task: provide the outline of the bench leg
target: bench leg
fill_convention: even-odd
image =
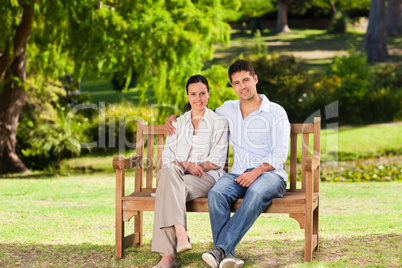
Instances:
[[[134,226],[134,231],[135,237],[134,244],[133,246],[137,247],[141,247],[143,244],[143,213],[141,210],[136,217],[135,215]]]
[[[123,210],[123,206],[122,197],[124,194],[124,178],[125,174],[124,170],[116,170],[116,189],[115,212],[115,256],[120,258],[123,256],[124,250],[123,239],[124,241],[124,233]]]
[[[116,210],[115,229],[115,256],[121,258],[123,257],[124,251],[124,247],[123,243],[124,239],[124,225],[122,213],[122,207],[118,208],[118,206],[117,206]]]
[[[313,234],[313,230],[312,211],[308,212],[310,213],[306,212],[305,219],[305,243],[304,258],[304,262],[311,262],[312,260],[312,246]]]
[[[316,245],[314,249],[314,250],[318,250],[319,244],[319,201],[318,199],[318,204],[316,208],[313,213],[313,236],[317,237],[316,238]]]

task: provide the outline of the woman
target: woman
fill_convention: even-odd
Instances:
[[[206,107],[210,96],[208,82],[206,78],[200,75],[190,76],[187,82],[186,87],[188,102],[187,107],[192,108],[174,122],[177,131],[173,136],[167,136],[166,144],[162,155],[163,167],[157,175],[158,185],[156,192],[154,225],[153,232],[152,251],[162,254],[162,260],[153,268],[170,268],[180,266],[176,259],[177,253],[192,249],[190,241],[186,233],[186,202],[202,197],[207,197],[209,191],[223,173],[223,167],[226,161],[228,124],[226,118],[216,114]]]

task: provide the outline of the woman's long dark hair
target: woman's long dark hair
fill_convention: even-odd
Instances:
[[[209,93],[209,88],[208,81],[204,76],[200,75],[194,75],[189,78],[186,84],[186,93],[188,96],[188,88],[190,84],[197,83],[201,82],[202,83],[207,86],[207,90]],[[191,106],[189,102],[184,106],[184,112],[190,111],[191,110]]]

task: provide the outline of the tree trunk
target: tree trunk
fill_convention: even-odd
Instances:
[[[14,41],[16,37],[20,38],[21,32],[19,31],[24,31],[25,35],[22,43],[18,42],[14,42],[14,52],[12,57],[13,61],[9,63],[4,75],[4,86],[0,94],[0,174],[11,173],[30,173],[30,172],[18,157],[15,151],[16,133],[18,125],[19,116],[23,105],[25,94],[24,83],[26,79],[26,46],[29,35],[29,31],[26,31],[27,27],[29,29],[32,22],[33,11],[32,7],[28,9],[24,8],[24,13],[23,18],[27,14],[32,18],[29,20],[22,19],[22,23],[18,26]],[[24,23],[28,23],[30,25],[21,25]]]
[[[2,81],[6,72],[14,60],[18,52],[22,46],[26,45],[26,38],[29,34],[33,19],[34,13],[33,5],[24,5],[23,10],[21,22],[16,30],[15,36],[13,36],[13,46],[10,50],[10,43],[6,42],[4,53],[0,57],[0,81]]]
[[[290,30],[288,26],[288,9],[289,5],[287,1],[283,1],[283,0],[279,2],[278,14],[277,19],[276,31],[279,33],[286,33],[290,32]]]
[[[402,33],[402,0],[388,0],[387,12],[386,19],[386,32],[388,36],[396,36],[401,33]]]
[[[364,47],[366,51],[368,61],[372,61],[376,62],[383,61],[387,61],[388,55],[386,40],[385,15],[385,7],[384,0],[372,0],[371,3],[369,17],[369,23],[365,37],[364,42]]]

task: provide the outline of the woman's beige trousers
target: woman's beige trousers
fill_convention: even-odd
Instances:
[[[152,246],[152,251],[170,254],[176,256],[177,241],[175,232],[174,225],[179,224],[185,226],[187,231],[186,208],[186,202],[202,197],[207,197],[209,191],[216,182],[214,178],[207,174],[201,177],[188,174],[184,174],[183,169],[173,164],[168,167],[163,167],[159,172],[157,176],[158,182],[158,186],[156,192]]]

